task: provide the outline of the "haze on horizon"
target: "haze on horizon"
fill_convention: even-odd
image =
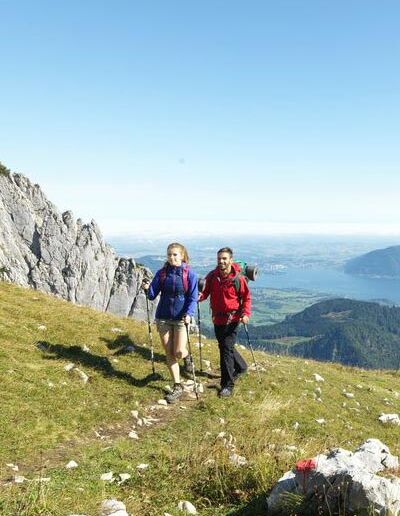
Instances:
[[[181,0],[140,2],[121,0],[113,4],[95,1],[59,3],[48,0],[1,1],[2,32],[0,36],[2,119],[0,126],[1,162],[40,184],[49,199],[62,210],[71,209],[76,217],[96,220],[105,235],[137,234],[138,230],[150,235],[181,234],[319,234],[400,235],[400,147],[398,143],[400,112],[399,30],[400,3],[390,0],[384,3],[358,0],[329,3],[317,0],[270,2],[185,2]]]

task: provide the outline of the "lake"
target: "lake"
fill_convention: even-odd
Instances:
[[[258,276],[256,283],[250,282],[252,287],[260,287],[280,289],[302,289],[320,293],[325,293],[330,295],[347,297],[362,300],[382,300],[396,304],[400,304],[400,279],[388,279],[366,278],[349,275],[339,270],[324,268],[312,268],[308,269],[292,268],[281,274],[262,274]]]

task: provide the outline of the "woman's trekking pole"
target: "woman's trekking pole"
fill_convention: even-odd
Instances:
[[[255,364],[256,370],[258,375],[259,383],[261,383],[261,379],[259,370],[258,365],[256,361],[253,348],[250,339],[247,324],[243,323],[243,324],[247,338],[248,344],[250,348],[254,364]]]
[[[150,317],[150,310],[149,305],[148,290],[145,290],[146,300],[147,317],[148,325],[148,330],[150,343],[151,355],[152,371],[153,375],[155,375],[154,354],[153,339],[151,326]]]
[[[199,341],[199,345],[200,365],[200,372],[203,372],[203,368],[202,363],[203,365],[202,356],[202,343],[201,326],[201,322],[200,305],[198,301],[197,303],[198,321]]]
[[[194,383],[194,388],[197,400],[199,399],[197,383],[195,373],[195,369],[192,352],[189,331],[189,324],[185,323],[187,336],[188,350],[189,352],[190,362],[192,370],[192,375]]]

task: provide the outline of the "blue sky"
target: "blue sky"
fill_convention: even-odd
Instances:
[[[147,1],[0,1],[2,28],[0,38],[1,82],[0,160],[13,170],[29,175],[61,210],[72,209],[76,218],[95,219],[107,234],[172,231],[234,231],[236,227],[257,232],[290,231],[400,233],[400,155],[399,134],[400,106],[399,29],[400,4],[396,1],[349,0],[345,1]]]

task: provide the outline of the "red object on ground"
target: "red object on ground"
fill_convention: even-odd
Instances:
[[[297,462],[295,467],[297,471],[302,472],[308,472],[316,468],[316,461],[312,458],[310,459],[304,459]]]

